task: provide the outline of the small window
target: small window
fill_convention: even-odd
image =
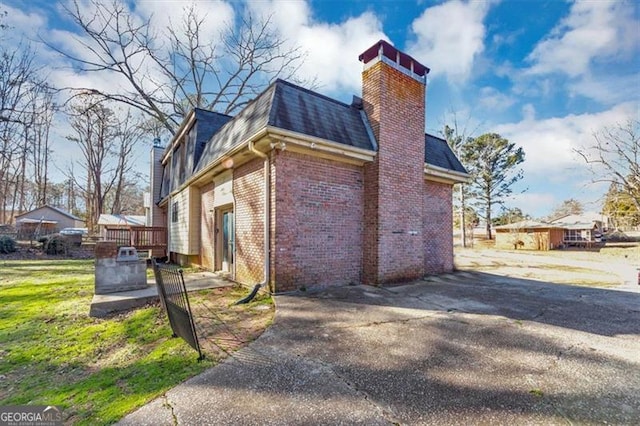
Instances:
[[[172,204],[172,210],[171,217],[172,223],[174,223],[178,222],[178,214],[179,212],[178,203],[177,201]]]

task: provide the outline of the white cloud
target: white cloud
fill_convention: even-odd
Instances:
[[[281,36],[289,42],[291,46],[299,46],[307,55],[299,71],[303,77],[311,78],[316,77],[319,85],[332,91],[346,90],[359,91],[361,84],[360,76],[363,66],[357,59],[361,53],[380,39],[388,40],[382,29],[382,24],[373,12],[365,12],[358,16],[350,18],[338,24],[330,24],[316,21],[307,3],[302,1],[262,1],[247,3],[252,14],[265,17],[271,16],[272,21],[280,32]]]
[[[535,115],[536,113],[535,108],[532,104],[528,103],[528,104],[523,105],[522,110],[523,121],[532,121],[535,119]]]
[[[559,178],[563,175],[571,176],[572,170],[583,169],[585,165],[580,162],[574,150],[587,145],[591,140],[593,132],[598,131],[603,127],[625,122],[631,116],[637,113],[637,103],[631,102],[618,105],[608,110],[597,113],[588,113],[577,115],[572,114],[564,117],[558,117],[536,120],[530,111],[524,110],[524,118],[521,122],[498,125],[493,130],[500,134],[524,149],[526,157],[523,166],[526,178],[528,173],[538,177],[543,176],[547,179]]]
[[[559,23],[544,40],[537,44],[527,58],[533,65],[527,72],[531,74],[545,74],[555,72],[564,73],[573,77],[586,73],[595,60],[630,54],[637,47],[640,40],[640,36],[634,16],[632,2],[610,1],[577,1],[571,6],[570,14]]]
[[[428,8],[412,24],[412,30],[417,39],[407,45],[410,54],[433,70],[433,75],[445,75],[450,81],[465,81],[471,74],[475,60],[484,50],[484,41],[486,30],[483,22],[489,8],[489,2],[452,0],[445,3]]]
[[[233,24],[235,13],[233,7],[228,3],[224,1],[214,1],[200,2],[194,1],[190,2],[180,1],[163,1],[143,0],[136,3],[135,12],[146,18],[151,18],[154,26],[161,31],[166,32],[167,27],[179,28],[183,28],[183,17],[185,13],[190,7],[194,7],[196,14],[202,21],[199,28],[202,39],[208,42],[220,38],[220,34],[226,30],[227,26]]]
[[[24,37],[25,38],[33,40],[40,30],[46,28],[48,23],[45,15],[34,11],[27,11],[15,8],[12,7],[6,4],[0,4],[0,12],[5,11],[7,12],[7,16],[1,20],[10,27],[10,31],[6,31],[3,36],[13,37],[14,41]]]
[[[501,92],[494,88],[486,86],[481,88],[479,93],[480,97],[479,102],[482,106],[494,111],[502,111],[508,108],[513,105],[517,101],[514,97]]]
[[[617,76],[613,75],[603,76],[600,78],[593,77],[590,73],[579,79],[568,84],[568,91],[571,96],[582,96],[593,99],[606,105],[611,105],[622,102],[629,99],[640,99],[640,78],[636,72],[628,75]]]

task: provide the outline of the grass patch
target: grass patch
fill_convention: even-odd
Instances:
[[[539,389],[532,389],[528,391],[530,392],[529,393],[534,396],[540,398],[542,398],[544,395],[543,391]]]
[[[183,340],[171,337],[171,331],[165,316],[158,304],[152,305],[113,317],[97,319],[87,316],[93,292],[94,269],[92,260],[49,260],[45,261],[0,261],[0,367],[0,405],[28,404],[57,405],[62,406],[66,424],[110,424],[179,383],[213,365],[223,355],[207,353],[204,361],[196,362],[197,354]],[[273,318],[273,304],[268,310],[260,309],[263,315],[243,337],[240,344],[234,343],[230,348],[221,343],[222,352],[235,349],[260,334]],[[269,297],[241,307],[227,319],[232,322],[243,315],[253,317],[256,306],[272,303]],[[209,301],[209,309],[220,317],[222,306]],[[212,293],[202,292],[193,298],[204,302]],[[243,291],[230,289],[228,298],[232,299]]]

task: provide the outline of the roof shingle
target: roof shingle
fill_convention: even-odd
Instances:
[[[238,115],[224,122],[203,147],[202,153],[193,172],[201,171],[214,162],[236,145],[242,143],[265,127],[270,126],[359,148],[373,151],[378,148],[369,129],[367,119],[360,105],[349,105],[282,80],[277,80],[247,105]],[[429,164],[458,172],[467,173],[444,139],[425,134],[425,161]],[[201,114],[198,126],[210,118]],[[222,122],[222,118],[216,117],[218,125]]]

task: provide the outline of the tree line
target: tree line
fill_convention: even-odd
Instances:
[[[460,126],[454,114],[452,125],[445,125],[443,135],[473,179],[469,184],[459,186],[458,202],[459,214],[455,221],[461,227],[462,243],[464,247],[470,230],[483,219],[486,227],[486,238],[492,239],[491,226],[503,225],[532,219],[530,215],[523,213],[518,207],[506,208],[504,203],[513,190],[513,185],[523,177],[523,171],[518,167],[525,159],[524,151],[498,134],[488,133],[475,137],[467,135],[467,127]],[[592,143],[574,151],[584,161],[583,165],[592,173],[592,183],[609,183],[609,188],[604,197],[601,213],[609,218],[614,229],[640,227],[640,121],[631,119],[626,122],[594,132]],[[564,200],[546,219],[551,220],[567,215],[583,213],[584,209],[581,203],[574,199]],[[495,206],[501,206],[501,213],[496,217],[492,217]]]
[[[134,155],[139,146],[159,138],[166,140],[175,134],[184,116],[193,108],[202,108],[228,114],[235,113],[278,77],[313,86],[313,81],[299,79],[296,74],[305,56],[298,47],[280,37],[268,18],[255,19],[246,11],[213,37],[205,31],[205,18],[193,3],[184,7],[182,16],[162,27],[153,16],[144,19],[132,12],[128,3],[122,0],[80,2],[76,0],[62,7],[77,31],[76,49],[42,39],[37,43],[47,47],[75,69],[111,83],[96,87],[52,87],[48,82],[48,70],[39,63],[33,42],[9,40],[11,29],[7,23],[7,12],[0,11],[0,223],[10,223],[18,213],[45,204],[63,208],[86,219],[89,229],[93,229],[101,213],[139,213],[143,212],[140,159]],[[53,126],[57,120],[66,120],[69,130],[64,136],[73,152],[79,152],[79,157],[65,165],[52,163],[51,143]],[[56,169],[64,176],[63,182],[51,183],[51,174]]]
[[[184,7],[183,15],[163,26],[153,17],[143,18],[135,14],[124,0],[75,0],[62,7],[77,33],[75,49],[46,40],[39,41],[75,69],[108,82],[97,87],[52,87],[48,82],[48,70],[39,63],[34,46],[28,42],[9,40],[10,29],[7,23],[7,13],[0,11],[0,223],[11,222],[15,214],[46,203],[66,209],[85,218],[92,229],[100,213],[141,213],[143,200],[139,161],[134,154],[139,146],[158,138],[166,140],[175,134],[184,116],[193,108],[202,108],[228,114],[234,114],[278,77],[315,87],[314,80],[300,80],[297,72],[306,55],[295,44],[281,37],[268,18],[257,19],[245,11],[214,36],[205,31],[206,18],[193,3]],[[454,121],[451,126],[445,126],[443,134],[474,179],[470,185],[461,185],[461,222],[476,221],[478,216],[485,220],[490,238],[493,207],[502,205],[522,176],[520,165],[526,157],[522,149],[494,132],[472,137]],[[638,168],[638,121],[595,134],[593,145],[577,152],[594,174],[594,181],[608,181],[611,185],[608,209],[615,212],[640,211],[640,180]],[[51,163],[52,126],[61,119],[67,122],[69,130],[64,136],[79,157],[65,166]],[[51,182],[52,170],[58,170],[65,176],[62,182]]]

